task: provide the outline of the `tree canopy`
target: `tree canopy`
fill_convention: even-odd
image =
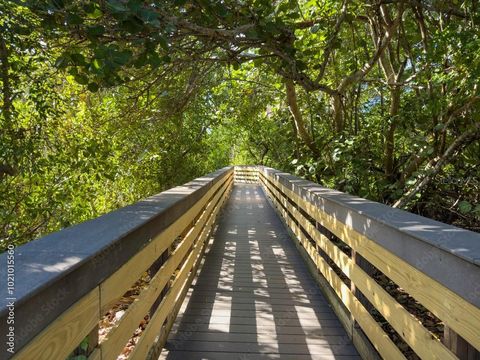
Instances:
[[[121,0],[8,0],[0,2],[0,195],[0,240],[19,244],[40,235],[95,216],[228,164],[263,164],[294,173],[324,185],[478,231],[479,206],[480,112],[480,12],[476,1],[356,0],[165,0],[161,1]]]

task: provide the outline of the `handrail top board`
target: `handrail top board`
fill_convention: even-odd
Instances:
[[[17,331],[16,346],[20,347],[82,296],[87,293],[114,272],[194,204],[218,181],[222,179],[234,169],[231,165],[184,184],[165,191],[101,216],[50,234],[15,248],[15,323],[29,325],[32,331],[25,331],[29,334],[22,336],[21,330]],[[7,301],[0,304],[0,328],[5,327],[8,313]],[[12,297],[5,286],[0,289],[1,296],[5,299]],[[3,265],[0,269],[0,277],[7,279],[7,268]],[[8,253],[4,252],[0,256],[0,261],[6,265]],[[35,314],[43,308],[48,309],[39,316]]]
[[[382,246],[394,254],[455,292],[474,305],[480,308],[480,234],[440,222],[383,204],[327,188],[315,183],[275,169],[264,166],[259,166],[259,170],[265,174],[273,177],[283,185],[321,210]]]
[[[432,278],[474,305],[480,308],[480,234],[433,220],[382,204],[323,187],[317,184],[268,167],[247,165],[243,166],[230,166],[99,217],[51,234],[21,246],[15,249],[15,299],[16,347],[20,348],[79,299],[97,286],[202,198],[212,186],[237,170],[258,171],[294,193],[321,213],[346,225],[379,245]],[[8,310],[8,301],[0,304],[0,329],[6,333]],[[5,299],[9,299],[8,286],[3,286],[0,293]],[[7,279],[7,266],[0,267],[0,277]],[[0,260],[6,264],[8,253],[0,254]]]
[[[406,233],[411,236],[451,253],[479,266],[480,266],[480,234],[472,231],[444,223],[406,211],[394,208],[384,204],[369,200],[328,188],[320,186],[320,185],[271,168],[264,167],[266,171],[275,173],[301,189],[305,191],[304,195],[313,194],[321,198],[327,199],[342,206],[365,216],[372,220]],[[354,219],[345,217],[339,220],[355,228]],[[438,238],[439,233],[442,237]]]

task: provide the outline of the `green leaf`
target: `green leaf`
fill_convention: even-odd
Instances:
[[[55,62],[55,67],[60,68],[66,68],[64,67],[68,66],[68,60],[67,56],[63,55],[60,55]]]
[[[89,344],[89,339],[87,335],[83,340],[80,345],[80,349],[84,351],[87,351]]]
[[[121,22],[120,24],[123,29],[133,34],[139,33],[143,29],[144,25],[142,21],[136,17],[131,16],[126,19],[122,21]]]
[[[480,215],[480,204],[477,204],[473,210],[472,212],[476,214],[476,215]]]
[[[248,31],[247,30],[246,35],[247,37],[255,39],[259,37],[259,35],[257,31],[253,29]]]
[[[97,71],[101,69],[103,65],[101,60],[96,58],[91,62],[91,67],[92,69]]]
[[[159,54],[154,53],[150,53],[148,56],[147,60],[150,65],[155,67],[161,65],[162,61],[158,55]]]
[[[469,202],[465,201],[461,201],[458,205],[458,207],[459,211],[463,214],[467,214],[468,213],[472,210],[472,206]]]
[[[69,360],[87,360],[87,357],[84,355],[77,355],[75,356],[68,359]]]
[[[161,36],[159,36],[158,40],[161,47],[166,50],[168,51],[169,50],[169,46],[167,41],[166,41],[165,37]]]
[[[122,1],[118,0],[108,0],[107,3],[108,8],[113,12],[125,12],[129,10],[128,8]]]
[[[165,33],[172,33],[176,31],[176,27],[175,24],[171,23],[167,23],[165,26]]]
[[[98,84],[94,82],[90,82],[87,87],[89,91],[93,92],[97,92],[99,90],[99,86]]]
[[[83,74],[78,74],[78,73],[74,75],[76,82],[82,85],[87,85],[89,81],[87,76]]]
[[[278,12],[276,13],[286,13],[290,10],[292,9],[291,3],[289,2],[281,2],[277,7],[276,11]]]
[[[139,13],[140,18],[144,23],[157,27],[161,26],[160,25],[160,21],[159,21],[157,13],[153,11],[146,9],[141,9]]]
[[[148,57],[146,53],[141,53],[134,62],[133,64],[136,68],[140,68],[144,66],[148,63]]]
[[[91,2],[84,7],[85,11],[88,15],[88,18],[92,19],[96,19],[102,16],[103,14],[98,3],[95,3]]]
[[[411,178],[405,182],[406,184],[406,185],[410,186],[414,185],[417,181],[415,178]]]
[[[263,64],[263,60],[260,58],[255,58],[253,61],[254,66],[259,67]]]
[[[161,60],[165,63],[170,63],[172,60],[170,56],[166,55],[165,55],[161,57]]]
[[[358,39],[358,46],[363,48],[367,46],[367,41],[366,43],[365,39]]]
[[[319,30],[321,26],[320,24],[316,24],[314,25],[310,28],[310,32],[313,34],[317,33]]]
[[[120,65],[124,65],[128,63],[132,56],[132,52],[128,50],[124,50],[122,51],[114,52],[111,60]]]
[[[220,2],[218,2],[215,7],[215,13],[221,17],[225,18],[226,17],[229,15],[228,9]]]
[[[306,70],[308,67],[306,63],[300,60],[297,60],[296,63],[297,68],[301,71]]]
[[[73,64],[76,65],[86,65],[85,58],[82,54],[78,53],[74,53],[70,54],[70,56],[71,59]]]
[[[129,9],[133,12],[139,12],[142,8],[142,4],[143,6],[144,1],[140,0],[128,0],[128,1],[127,5]]]
[[[96,9],[95,12],[89,15],[89,18],[93,19],[97,19],[101,17],[103,14],[103,13],[100,9]]]
[[[74,13],[69,13],[66,17],[66,22],[71,25],[79,25],[83,23],[83,19],[78,15]]]
[[[91,37],[97,37],[102,36],[105,32],[105,28],[101,25],[96,25],[87,28],[87,34]]]

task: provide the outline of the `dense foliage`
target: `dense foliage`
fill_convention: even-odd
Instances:
[[[92,217],[220,167],[235,163],[267,164],[338,189],[476,230],[479,218],[480,98],[480,12],[475,1],[441,1],[231,0],[161,1],[119,0],[47,0],[0,1],[0,195],[0,238],[19,244],[40,235]]]

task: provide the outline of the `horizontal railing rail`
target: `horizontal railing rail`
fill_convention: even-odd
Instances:
[[[236,165],[238,166],[234,166],[234,179],[235,183],[240,183],[255,184],[259,182],[258,175],[258,170],[257,166],[247,165]]]
[[[228,167],[100,217],[49,235],[0,255],[1,264],[6,264],[9,256],[14,258],[14,286],[11,293],[6,285],[1,289],[2,299],[11,299],[0,308],[0,320],[3,335],[11,332],[15,355],[5,350],[9,347],[2,338],[3,349],[1,358],[48,360],[68,358],[75,351],[83,350],[89,359],[116,359],[141,324],[142,332],[128,358],[135,359],[156,358],[166,338],[198,266],[217,214],[228,197],[233,184],[234,167]],[[135,290],[135,298],[120,318],[99,342],[98,327],[105,314],[131,289]],[[7,279],[7,268],[2,265],[1,279]],[[15,323],[8,322],[11,317]]]
[[[346,327],[358,324],[383,359],[405,359],[408,352],[413,352],[423,359],[477,359],[475,349],[480,349],[480,234],[465,230],[360,198],[322,187],[316,184],[270,168],[259,166],[258,171],[260,182],[298,242],[304,254],[328,283],[330,288],[354,321],[343,323]],[[449,332],[464,339],[468,346],[462,350],[447,341],[441,342],[422,321],[422,317],[412,313],[391,291],[392,287],[402,294],[400,298],[412,297],[416,306],[425,309],[439,319]],[[401,351],[398,341],[393,337],[386,323],[410,349]],[[386,276],[392,286],[385,288],[377,279],[378,274]]]
[[[333,306],[354,342],[359,327],[370,345],[383,359],[406,359],[416,355],[423,359],[476,359],[480,345],[480,235],[374,202],[345,194],[270,168],[261,166],[236,166],[223,169],[100,217],[44,237],[0,255],[2,264],[13,262],[13,268],[2,266],[0,276],[9,282],[0,290],[5,301],[0,308],[1,329],[7,337],[1,359],[64,359],[82,352],[89,360],[115,359],[141,328],[128,359],[156,359],[166,339],[202,257],[213,224],[234,183],[248,183],[261,185],[296,239],[296,243],[311,269],[322,278],[327,298],[340,304]],[[110,310],[132,292],[134,298],[125,308],[120,318],[99,338],[99,324]],[[443,343],[428,322],[432,320],[446,329]],[[428,320],[412,311],[412,304],[429,314]],[[5,347],[12,338],[15,354],[8,353]],[[371,358],[368,352],[359,349],[364,358]],[[379,279],[388,280],[386,285]]]

